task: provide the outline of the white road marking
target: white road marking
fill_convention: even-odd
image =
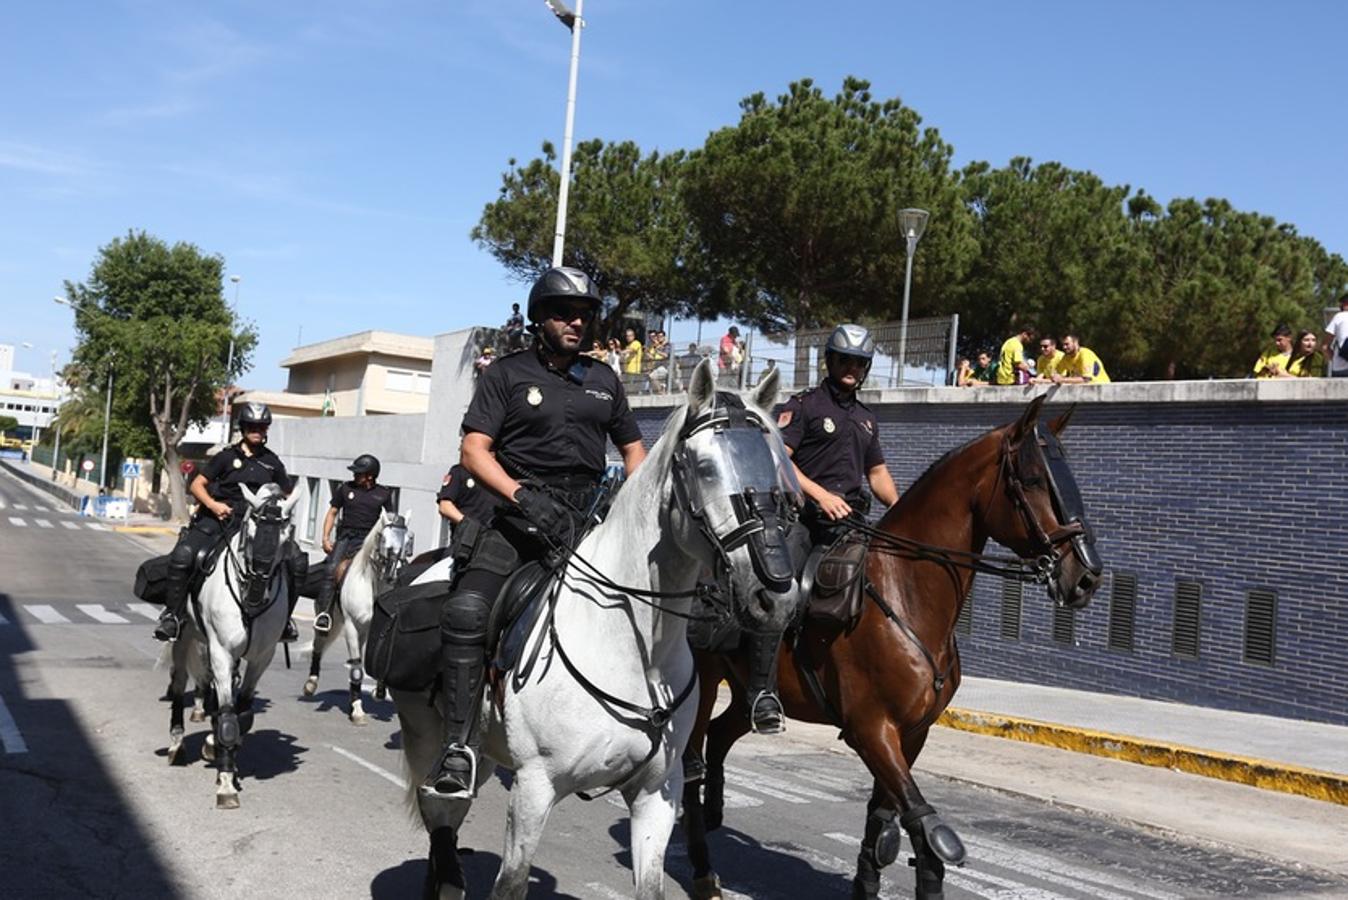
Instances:
[[[126,605],[129,611],[142,616],[152,621],[157,621],[159,617],[159,613],[155,607],[147,603],[139,602],[127,603]]]
[[[35,505],[33,508],[34,511],[41,512],[48,512],[53,511],[48,508],[40,505]]]
[[[7,506],[6,502],[2,499],[0,499],[0,510],[4,510]]]
[[[3,697],[0,697],[0,744],[3,744],[6,753],[15,755],[28,752],[28,748],[16,723],[4,702]]]
[[[52,606],[46,605],[25,605],[24,608],[34,617],[44,624],[69,624],[70,620],[55,610]]]
[[[1181,896],[1149,886],[1140,886],[1131,880],[1083,868],[1024,848],[974,835],[966,841],[973,855],[1003,868],[1105,900],[1126,899],[1128,894],[1135,894],[1153,900],[1182,900]]]
[[[129,624],[129,620],[106,609],[100,604],[77,604],[78,609],[97,621],[106,624]]]
[[[816,790],[752,771],[731,766],[725,766],[727,776],[731,775],[752,779],[755,784],[760,784],[770,788],[798,795],[810,799],[828,802],[841,802],[847,798],[824,793]]]
[[[66,520],[62,520],[61,524],[64,528],[72,530],[78,530],[79,526],[77,522]]]
[[[377,765],[367,761],[353,753],[336,746],[329,745],[333,751],[388,781],[402,789],[406,790],[408,785],[402,778]]]
[[[1059,894],[987,873],[974,871],[967,868],[956,870],[952,867],[947,867],[945,881],[951,885],[988,900],[1071,900]],[[831,832],[822,836],[851,847],[860,847],[860,838],[850,834]],[[1003,889],[990,892],[980,881]],[[970,861],[976,863],[983,860],[981,856]]]
[[[11,524],[20,527],[27,527],[27,522],[23,518],[11,516],[7,519]]]
[[[608,898],[610,900],[627,900],[628,895],[613,889],[599,882],[590,882],[585,885],[589,891],[589,896]]]
[[[88,522],[85,526],[89,529],[99,531],[108,531],[107,527],[101,524],[92,522]]]
[[[755,777],[734,774],[727,770],[726,775],[726,783],[735,785],[744,789],[793,804],[808,804],[809,800],[792,793],[788,793],[759,783]]]
[[[24,504],[15,504],[12,509],[19,510],[26,510],[29,508]]]
[[[35,524],[40,527],[49,529],[54,527],[52,522],[45,519],[36,519]]]

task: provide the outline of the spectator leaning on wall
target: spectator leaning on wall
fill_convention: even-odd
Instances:
[[[1099,357],[1087,347],[1082,346],[1077,335],[1069,333],[1063,336],[1062,343],[1064,354],[1056,366],[1052,381],[1056,384],[1079,384],[1083,383],[1098,384],[1110,383],[1110,379]]]
[[[1317,339],[1313,332],[1302,330],[1296,337],[1285,373],[1280,378],[1294,378],[1317,377],[1324,373],[1324,359],[1317,351]]]
[[[1265,351],[1254,364],[1253,375],[1257,378],[1277,378],[1286,374],[1292,352],[1292,330],[1285,324],[1279,324],[1272,333],[1273,348]]]
[[[1348,377],[1348,292],[1339,297],[1339,311],[1328,323],[1324,340],[1326,356],[1328,360],[1328,374],[1332,377]]]
[[[1039,340],[1040,354],[1036,361],[1035,368],[1035,382],[1050,382],[1060,362],[1064,355],[1062,351],[1058,349],[1055,339],[1046,335]]]
[[[973,368],[972,373],[973,379],[983,385],[994,384],[997,366],[990,353],[987,349],[977,352],[976,364]]]
[[[1036,333],[1035,327],[1029,323],[1024,323],[1018,332],[1004,341],[1001,347],[997,367],[995,383],[1004,386],[1027,383],[1034,375],[1025,359],[1025,347],[1032,344]]]

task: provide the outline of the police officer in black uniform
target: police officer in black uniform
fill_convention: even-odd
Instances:
[[[874,341],[865,327],[844,323],[834,330],[825,346],[826,377],[820,385],[790,398],[779,415],[778,424],[806,499],[800,520],[809,532],[811,546],[831,545],[847,530],[846,521],[863,519],[871,504],[862,486],[867,483],[876,497],[887,506],[897,502],[898,491],[885,464],[874,413],[856,397],[869,371],[874,352]],[[781,731],[782,708],[775,691],[776,660],[780,634],[750,635],[749,695],[754,698],[751,714],[755,732]]]
[[[327,555],[324,563],[326,570],[316,605],[318,611],[314,623],[314,631],[324,635],[332,628],[331,606],[334,599],[336,570],[341,561],[355,555],[372,528],[377,524],[383,511],[396,512],[392,492],[376,481],[381,469],[379,460],[371,454],[361,454],[348,467],[355,477],[334,492],[322,528],[322,546]],[[340,512],[335,543],[332,534]]]
[[[455,463],[444,477],[441,487],[436,496],[437,510],[441,517],[450,522],[452,535],[464,521],[468,520],[484,526],[490,523],[494,510],[500,499],[484,487],[459,463]]]
[[[547,558],[559,544],[574,545],[583,527],[582,516],[604,471],[606,439],[614,440],[629,475],[646,455],[619,377],[607,365],[581,354],[602,301],[592,280],[581,270],[563,267],[547,270],[531,288],[527,315],[536,337],[533,347],[506,356],[483,371],[463,422],[462,467],[481,484],[501,498],[488,528],[477,534],[474,547],[456,547],[456,582],[443,610],[441,678],[446,701],[445,751],[422,789],[450,796],[471,795],[476,767],[475,729],[485,662],[487,618],[506,577],[523,561]]]
[[[188,589],[198,551],[212,546],[226,534],[247,505],[242,493],[244,484],[255,492],[267,484],[276,484],[289,493],[291,482],[282,461],[265,445],[272,415],[266,404],[249,402],[243,406],[237,419],[243,439],[216,454],[189,484],[190,493],[199,503],[198,511],[170,555],[166,581],[165,607],[153,635],[162,642],[176,640],[186,608]],[[294,640],[293,623],[288,623],[283,640]]]

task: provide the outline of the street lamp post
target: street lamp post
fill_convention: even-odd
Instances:
[[[909,307],[913,257],[917,244],[925,229],[930,214],[925,210],[907,207],[899,212],[900,225],[906,240],[906,265],[898,361],[899,387],[903,385],[905,376]]]
[[[568,95],[567,99],[560,184],[552,260],[553,267],[560,267],[563,263],[563,252],[566,224],[574,116],[576,100],[581,31],[584,26],[582,15],[583,0],[577,0],[574,14],[559,0],[545,0],[546,4],[562,23],[568,27],[572,35]]]
[[[106,468],[108,452],[110,417],[110,413],[113,385],[113,368],[109,368],[104,420],[100,468],[100,488],[108,486]]]
[[[57,470],[59,463],[59,455],[61,435],[61,429],[59,421],[61,400],[60,390],[56,383],[55,368],[57,357],[57,352],[53,350],[51,354],[52,383],[55,400],[54,412],[51,425],[54,430],[54,443],[51,466],[52,470],[52,480],[56,480]]]
[[[233,316],[237,315],[239,291],[241,276],[234,274],[229,276],[230,281],[234,284],[235,290],[234,303],[231,312],[230,334],[223,402],[222,407],[222,418],[223,444],[229,444],[231,435],[231,429],[230,425],[231,409],[230,379],[229,374],[232,370],[233,357],[235,351],[234,328]]]

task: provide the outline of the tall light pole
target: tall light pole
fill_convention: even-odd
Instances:
[[[231,312],[230,337],[227,361],[226,378],[222,408],[222,416],[223,444],[229,444],[231,433],[230,421],[231,411],[230,376],[235,348],[233,319],[237,314],[239,291],[241,276],[232,273],[228,279],[234,284],[235,290],[234,302]]]
[[[30,438],[33,451],[40,442],[41,431],[40,426],[34,424],[30,430]],[[24,349],[33,349],[34,345],[31,342],[23,341],[20,346]],[[34,413],[34,422],[36,422],[41,408],[39,403],[38,408],[39,412]]]
[[[568,94],[566,111],[560,184],[552,260],[552,265],[557,268],[563,264],[563,252],[566,224],[574,118],[576,100],[581,32],[585,24],[582,16],[583,0],[577,0],[574,14],[559,0],[544,0],[548,7],[571,32],[572,38]]]
[[[55,430],[54,446],[52,460],[52,476],[55,481],[60,458],[59,455],[61,435],[61,429],[59,420],[60,412],[60,394],[55,382],[54,369],[56,357],[56,352],[52,351],[53,379],[53,388],[57,395],[56,404],[56,412],[52,422]],[[64,299],[58,296],[52,298],[57,304],[68,305]]]
[[[906,265],[898,362],[899,378],[899,386],[903,386],[905,374],[909,307],[913,258],[917,244],[925,229],[930,214],[925,209],[907,208],[899,212],[900,225],[906,240]]]

